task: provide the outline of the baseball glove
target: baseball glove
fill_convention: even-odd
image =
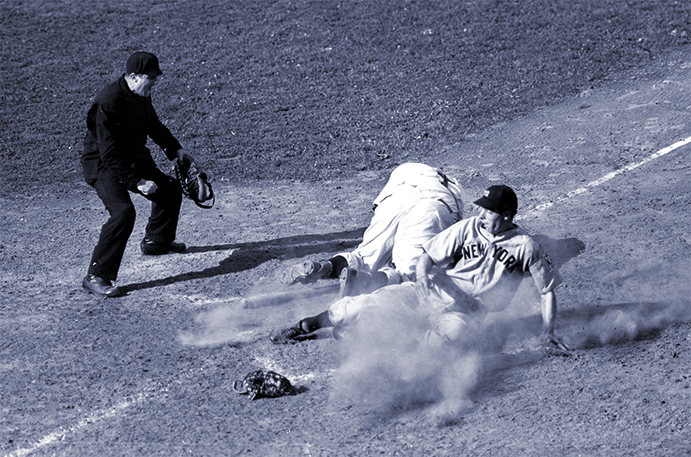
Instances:
[[[279,374],[272,371],[266,371],[258,370],[247,374],[242,381],[235,381],[233,385],[233,389],[240,394],[248,394],[250,399],[253,400],[264,397],[267,398],[273,398],[282,396],[295,394],[295,389],[287,378]]]
[[[215,197],[210,183],[207,174],[198,170],[194,162],[182,162],[176,159],[173,166],[175,176],[181,186],[183,194],[194,202],[198,206],[202,208],[208,209],[212,207],[215,201]]]

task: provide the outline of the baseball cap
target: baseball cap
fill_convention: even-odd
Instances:
[[[477,205],[494,212],[501,213],[505,212],[507,210],[511,210],[512,214],[515,215],[517,211],[517,197],[515,193],[510,187],[503,185],[495,185],[489,187],[484,191],[483,196],[474,202]]]
[[[159,67],[158,58],[153,54],[143,51],[139,51],[132,54],[128,59],[126,65],[126,72],[129,74],[144,74],[155,73],[159,75],[163,74]]]

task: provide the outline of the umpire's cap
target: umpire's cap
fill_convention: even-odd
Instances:
[[[146,74],[155,73],[160,76],[162,72],[160,69],[158,59],[154,54],[142,51],[139,51],[132,54],[128,59],[126,65],[126,70],[127,74]]]
[[[477,205],[497,213],[502,213],[508,210],[514,215],[516,214],[518,205],[516,193],[509,187],[504,185],[494,185],[485,190],[482,197],[474,202]]]

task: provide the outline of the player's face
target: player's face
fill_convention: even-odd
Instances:
[[[508,217],[506,213],[502,214],[480,207],[480,211],[479,218],[483,229],[492,235],[496,235],[513,227],[512,218]]]

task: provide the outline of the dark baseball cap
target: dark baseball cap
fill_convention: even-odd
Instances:
[[[159,67],[158,58],[153,54],[147,52],[139,51],[132,54],[128,59],[126,65],[126,70],[127,74],[146,74],[155,73],[159,75],[163,74]]]
[[[515,193],[510,187],[503,185],[490,186],[485,192],[484,190],[483,196],[474,202],[477,205],[497,213],[502,213],[509,209],[514,216],[517,211],[517,197]]]

